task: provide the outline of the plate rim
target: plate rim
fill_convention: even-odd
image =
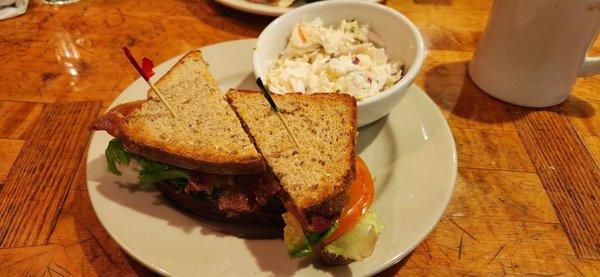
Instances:
[[[293,10],[296,8],[295,3],[288,7],[278,7],[265,4],[259,3],[250,2],[245,0],[214,0],[214,1],[227,7],[252,14],[268,16],[273,17],[277,17]],[[382,3],[386,0],[362,0],[369,2]],[[299,6],[307,4],[311,3],[304,3]],[[360,0],[353,0],[356,1],[362,1]],[[336,0],[329,0],[334,1]]]
[[[275,17],[279,16],[294,9],[293,7],[277,7],[259,3],[255,3],[244,0],[213,0],[216,2],[223,5],[228,7],[234,9],[249,13],[261,15]]]
[[[441,129],[449,135],[451,148],[452,149],[448,149],[452,156],[448,163],[453,167],[447,185],[448,189],[442,203],[442,208],[433,219],[434,224],[431,224],[419,238],[415,240],[403,251],[398,253],[372,270],[369,274],[372,275],[379,273],[402,260],[425,240],[437,225],[445,213],[452,197],[456,182],[458,171],[458,165],[456,145],[455,140],[450,127],[445,117],[442,112],[432,99],[426,93],[419,93],[422,102],[423,101],[433,108],[435,116],[441,120]],[[154,272],[163,275],[168,275],[171,273],[137,254],[121,240],[114,235],[103,220],[98,215],[96,206],[92,200],[93,196],[92,191],[93,188],[88,177],[90,155],[91,143],[95,138],[95,133],[92,133],[88,143],[86,161],[86,186],[92,207],[97,218],[103,228],[122,250],[135,260]],[[209,47],[214,48],[227,44],[243,44],[254,45],[256,39],[251,38],[247,39],[231,40],[203,46],[195,49],[202,50]],[[141,77],[134,80],[116,96],[109,106],[109,109],[120,103],[119,99],[129,87],[140,81]],[[159,66],[184,55],[185,54],[178,54],[162,62]],[[424,92],[420,87],[413,83],[412,86]]]

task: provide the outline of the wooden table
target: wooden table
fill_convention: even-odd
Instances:
[[[119,50],[126,45],[137,53],[143,53],[160,63],[175,55],[212,43],[256,36],[272,19],[238,12],[209,1],[151,0],[98,0],[57,7],[46,6],[32,0],[26,15],[0,22],[0,141],[0,275],[151,275],[149,271],[123,253],[99,223],[91,207],[85,184],[85,151],[88,142],[90,122],[137,76]],[[425,38],[428,50],[426,62],[416,81],[438,105],[450,123],[458,148],[459,176],[452,200],[443,218],[428,238],[406,259],[387,270],[384,274],[455,275],[522,274],[549,276],[560,275],[600,275],[600,77],[580,78],[568,101],[551,109],[535,110],[518,108],[493,99],[480,91],[466,75],[467,64],[484,27],[492,1],[475,0],[391,0],[386,4],[405,14],[419,26]],[[600,43],[590,54],[600,54]]]

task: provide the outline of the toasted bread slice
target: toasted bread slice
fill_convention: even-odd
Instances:
[[[209,70],[200,51],[194,51],[187,54],[164,76],[155,85],[177,113],[177,117],[172,117],[166,107],[153,92],[148,92],[148,100],[135,110],[123,116],[117,133],[127,150],[149,159],[184,168],[208,173],[223,174],[252,174],[264,171],[264,162],[249,138],[232,109],[225,100]]]
[[[339,216],[347,201],[347,187],[354,181],[356,172],[356,123],[357,111],[355,98],[345,94],[332,94],[318,93],[309,95],[297,93],[281,95],[272,95],[291,131],[299,141],[301,147],[297,147],[278,118],[260,92],[230,90],[225,96],[243,123],[246,130],[265,159],[268,165],[278,179],[283,189],[299,213],[307,220],[310,228],[312,220],[316,218],[331,222]]]

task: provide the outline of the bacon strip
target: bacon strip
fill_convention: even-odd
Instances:
[[[253,198],[252,192],[249,187],[237,185],[237,186],[228,187],[220,194],[217,201],[217,205],[220,209],[224,210],[237,212],[242,213],[251,213],[256,212],[261,209],[258,204]]]
[[[209,193],[212,191],[214,184],[210,174],[202,174],[195,172],[193,172],[190,176],[190,178],[187,185],[184,189],[184,192],[187,193],[206,192]]]
[[[253,213],[270,205],[269,201],[279,190],[279,185],[275,179],[267,175],[239,175],[237,176],[225,175],[205,174],[198,172],[193,172],[188,183],[183,192],[190,193],[204,192],[212,195],[215,189],[221,190],[216,199],[213,199],[216,203],[219,209],[231,212],[246,213]]]
[[[279,190],[280,190],[280,186],[277,180],[270,174],[265,174],[263,175],[255,175],[256,180],[255,180],[250,184],[254,192],[254,197],[257,203],[261,206],[266,206],[271,198],[276,195]]]
[[[107,131],[110,135],[117,138],[120,136],[122,127],[126,124],[125,117],[132,113],[141,107],[147,100],[139,100],[118,105],[111,109],[105,114],[98,118],[92,125],[92,130],[103,130]]]

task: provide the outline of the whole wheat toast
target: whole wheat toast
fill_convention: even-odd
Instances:
[[[230,90],[226,95],[227,100],[233,108],[270,168],[278,179],[283,189],[301,216],[310,221],[313,216],[333,220],[337,219],[347,202],[347,187],[354,181],[356,172],[356,100],[347,94],[336,94],[318,93],[309,95],[297,93],[281,95],[272,95],[291,131],[299,141],[300,147],[296,146],[276,114],[271,109],[261,92]]]
[[[179,60],[175,66],[155,84],[162,94],[177,113],[177,117],[172,117],[165,106],[152,91],[148,92],[148,101],[138,103],[139,107],[121,115],[110,110],[105,116],[119,119],[118,129],[115,133],[127,150],[149,159],[184,168],[208,173],[223,174],[254,174],[264,170],[264,162],[249,138],[232,109],[225,100],[209,70],[200,51],[192,51]],[[101,124],[94,124],[94,128],[108,130]],[[104,118],[99,118],[96,123],[102,122]]]

